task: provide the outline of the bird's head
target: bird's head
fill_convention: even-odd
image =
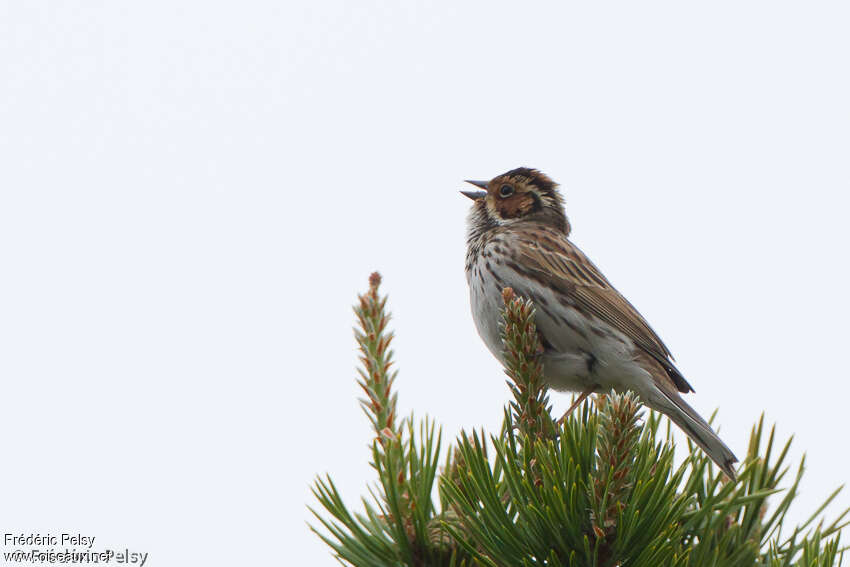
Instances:
[[[544,174],[534,169],[526,168],[517,168],[487,181],[466,181],[482,190],[460,192],[474,201],[470,222],[498,226],[524,221],[534,221],[558,229],[569,235],[570,227],[564,211],[563,199],[557,188],[557,184]]]

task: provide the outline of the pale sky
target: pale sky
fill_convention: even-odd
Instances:
[[[314,475],[330,473],[354,508],[373,476],[368,464],[369,424],[357,404],[352,305],[372,270],[381,270],[394,316],[400,412],[434,416],[450,441],[464,428],[497,429],[509,394],[500,368],[477,336],[470,316],[463,264],[468,201],[459,195],[463,179],[491,177],[518,166],[538,167],[562,184],[574,239],[665,340],[696,392],[686,399],[706,416],[717,406],[722,438],[743,458],[750,428],[763,411],[783,438],[795,434],[793,458],[808,452],[808,470],[793,519],[805,517],[830,491],[850,478],[846,436],[850,376],[847,366],[850,272],[847,263],[850,162],[850,8],[843,2],[529,2],[61,2],[1,0],[0,5],[0,375],[0,428],[4,432],[0,492],[4,533],[78,533],[97,537],[94,547],[149,552],[149,565],[338,565],[306,525]],[[569,396],[552,394],[559,410]]]

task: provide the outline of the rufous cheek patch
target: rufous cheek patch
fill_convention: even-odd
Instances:
[[[499,210],[501,218],[514,218],[522,216],[531,211],[534,205],[534,197],[526,193],[513,196],[499,203]]]

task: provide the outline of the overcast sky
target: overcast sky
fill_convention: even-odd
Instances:
[[[809,453],[796,520],[850,476],[846,446],[848,374],[850,115],[850,8],[843,2],[563,3],[441,2],[51,2],[0,2],[0,428],[3,434],[0,494],[4,532],[76,532],[97,537],[94,549],[121,548],[150,553],[150,565],[337,565],[326,548],[307,529],[310,484],[317,473],[330,473],[354,507],[373,477],[368,465],[369,425],[357,405],[352,304],[373,269],[382,271],[394,316],[400,408],[438,419],[449,441],[464,427],[497,430],[508,395],[503,374],[476,334],[469,311],[463,264],[468,201],[458,194],[464,178],[486,179],[518,166],[538,167],[562,184],[575,241],[646,317],[671,349],[696,393],[686,399],[705,415],[718,407],[722,438],[743,458],[751,426],[763,411],[783,438],[795,433],[793,458]],[[553,395],[561,410],[569,396]]]

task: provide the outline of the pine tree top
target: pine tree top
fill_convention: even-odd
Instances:
[[[553,420],[539,356],[541,349],[534,322],[534,305],[507,288],[504,293],[503,332],[505,367],[512,399],[503,410],[503,426],[499,433],[462,432],[440,468],[441,433],[432,420],[399,419],[396,412],[395,371],[385,298],[378,293],[382,277],[375,272],[355,308],[358,325],[354,332],[360,351],[359,383],[366,396],[359,400],[375,431],[370,458],[379,479],[359,513],[349,510],[329,476],[316,481],[313,491],[324,512],[312,510],[321,527],[312,528],[343,564],[358,566],[476,566],[497,567],[540,566],[719,567],[782,566],[829,567],[840,565],[844,549],[838,543],[849,509],[827,522],[820,516],[839,493],[840,487],[801,525],[792,528],[783,524],[802,479],[805,462],[801,461],[792,477],[786,459],[791,442],[776,443],[774,428],[766,429],[762,415],[752,430],[748,452],[738,479],[730,483],[698,449],[688,443],[686,457],[678,467],[669,420],[643,408],[635,396],[610,393],[589,400],[560,425]]]

